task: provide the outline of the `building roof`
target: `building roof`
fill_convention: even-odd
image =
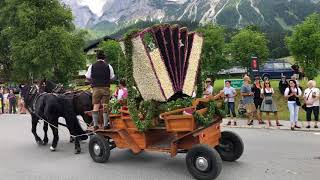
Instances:
[[[97,46],[98,46],[100,42],[108,40],[115,40],[115,39],[107,35],[101,38],[89,41],[87,45],[84,49],[84,53],[85,51],[86,53],[92,49],[97,48]]]

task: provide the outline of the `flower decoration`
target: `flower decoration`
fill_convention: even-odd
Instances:
[[[200,62],[203,40],[201,36],[196,33],[188,33],[187,28],[179,28],[179,26],[161,25],[149,28],[136,34],[132,41],[132,55],[133,75],[136,85],[144,100],[153,100],[162,102],[166,102],[173,96],[178,93],[183,94],[191,97],[197,80],[198,71]]]

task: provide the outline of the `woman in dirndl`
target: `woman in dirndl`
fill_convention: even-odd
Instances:
[[[279,122],[278,114],[277,111],[277,107],[275,102],[273,99],[274,90],[271,86],[270,81],[266,80],[265,79],[263,88],[261,90],[261,96],[263,99],[263,101],[261,105],[261,112],[265,112],[267,119],[269,128],[270,126],[271,128],[272,124],[270,120],[270,112],[273,113],[276,120],[276,126],[282,126]]]

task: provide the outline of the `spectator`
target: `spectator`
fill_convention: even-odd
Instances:
[[[248,118],[248,125],[253,125],[253,117],[258,115],[255,107],[253,98],[254,94],[252,91],[250,84],[251,81],[249,76],[244,76],[243,81],[244,79],[244,84],[242,85],[241,90],[242,102],[245,107]],[[260,119],[259,117],[258,119]]]
[[[255,77],[255,81],[253,85],[252,86],[252,91],[254,94],[254,104],[257,111],[259,110],[259,116],[258,121],[259,119],[259,124],[266,124],[261,120],[262,114],[261,110],[260,110],[263,99],[261,97],[261,89],[262,89],[260,81],[260,77],[256,76],[258,77]]]
[[[294,75],[291,77],[291,81],[292,80],[296,81],[297,86],[299,87],[300,86],[299,83],[298,79],[296,75]]]
[[[3,102],[4,109],[4,113],[8,113],[9,105],[8,96],[9,94],[7,89],[4,89],[3,98],[4,104]]]
[[[283,76],[282,74],[281,80],[279,82],[279,91],[280,91],[283,96],[285,91],[285,90],[289,85],[287,79],[286,81],[286,76]]]
[[[0,89],[0,108],[2,113],[4,113],[4,99],[3,94],[4,92],[2,91],[4,91],[2,87]]]
[[[319,95],[320,93],[318,88],[316,88],[316,82],[312,80],[310,80],[307,85],[308,85],[308,88],[304,91],[304,95],[303,95],[306,106],[306,114],[307,124],[306,128],[310,128],[310,125],[312,113],[313,112],[315,120],[315,123],[314,128],[318,128],[317,123],[319,119]]]
[[[289,83],[289,87],[287,88],[286,89],[284,94],[285,96],[288,100],[288,107],[290,114],[291,131],[292,130],[294,130],[294,128],[301,128],[297,125],[298,121],[298,116],[299,108],[300,104],[301,106],[299,98],[302,94],[301,90],[298,86],[296,81],[294,80],[290,80]]]
[[[128,91],[126,87],[126,81],[123,79],[121,79],[119,85],[119,89],[117,95],[117,99],[120,100],[126,99],[128,96]]]
[[[276,126],[282,126],[279,122],[279,121],[276,104],[272,97],[274,93],[274,89],[272,88],[269,80],[265,80],[267,81],[264,81],[264,85],[262,89],[261,90],[261,97],[263,97],[263,101],[261,107],[261,112],[266,112],[267,119],[268,123],[268,126],[271,127],[272,125],[271,121],[270,120],[270,112],[275,114],[274,115],[276,120]]]
[[[21,98],[21,94],[20,96],[18,105],[19,113],[22,114],[26,114],[26,110],[24,102],[25,101]]]
[[[299,65],[295,64],[290,67],[294,70],[294,75],[298,80],[299,78],[299,67],[300,69]]]
[[[223,90],[225,98],[225,102],[227,103],[228,110],[227,114],[229,114],[231,118],[228,122],[227,125],[231,125],[231,120],[236,117],[235,108],[235,101],[234,97],[238,96],[237,95],[236,90],[232,87],[231,86],[231,81],[228,81],[228,79],[225,83],[225,88]],[[234,122],[234,126],[238,125],[237,124],[235,119]]]
[[[9,113],[11,114],[13,114],[11,113],[16,114],[16,106],[17,100],[16,96],[13,91],[13,89],[10,89],[8,97],[9,103]]]
[[[208,97],[208,96],[213,94],[213,86],[211,84],[212,82],[210,78],[207,78],[205,82],[204,93],[203,94],[205,98]]]

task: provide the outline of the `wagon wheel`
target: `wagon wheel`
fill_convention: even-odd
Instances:
[[[241,138],[240,137],[240,136],[233,132],[229,131],[225,131],[221,133],[220,146],[219,144],[216,148],[220,155],[222,159],[222,160],[227,161],[233,162],[240,158],[243,153],[244,149],[244,146]]]
[[[222,161],[219,154],[218,153],[215,149],[208,147],[210,146],[200,144],[195,146],[191,149],[188,152],[186,158],[186,162],[188,170],[192,176],[196,179],[203,180],[212,180],[216,178],[220,173],[222,168]]]
[[[108,161],[110,154],[110,148],[109,141],[105,138],[103,136],[97,135],[95,135],[91,137],[89,143],[89,151],[90,155],[94,161],[100,163],[104,163]]]

